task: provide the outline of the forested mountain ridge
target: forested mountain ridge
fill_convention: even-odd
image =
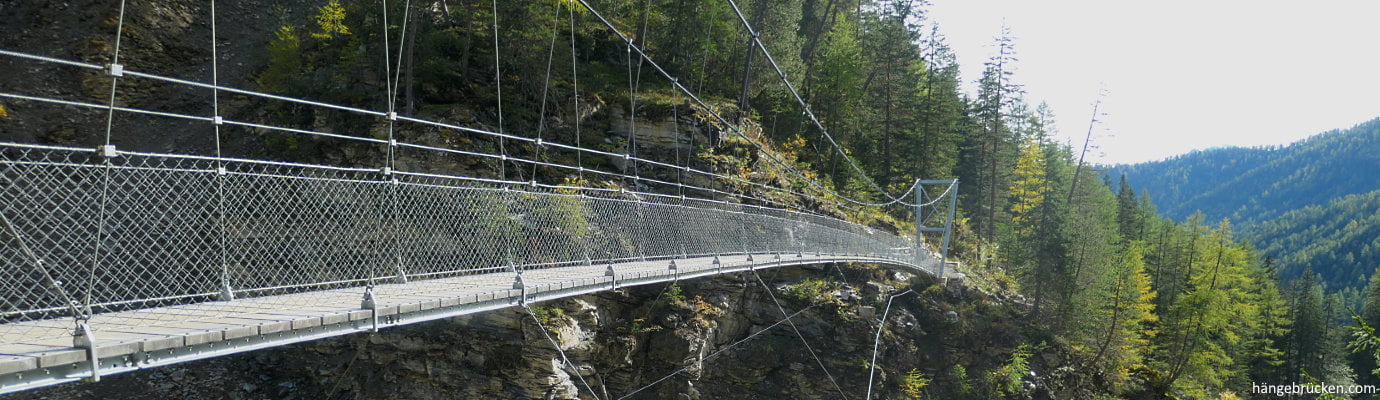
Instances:
[[[1249,148],[1223,148],[1198,151],[1160,161],[1111,167],[1107,173],[1112,179],[1124,173],[1136,190],[1147,190],[1160,213],[1179,221],[1200,210],[1210,220],[1229,218],[1242,228],[1279,216],[1289,211],[1312,205],[1323,205],[1336,198],[1380,190],[1380,146],[1380,118],[1360,124],[1350,129],[1325,132],[1283,147]]]
[[[1277,260],[1277,268],[1281,278],[1292,279],[1311,266],[1331,288],[1362,287],[1380,260],[1376,234],[1380,230],[1375,199],[1380,188],[1380,120],[1371,120],[1349,129],[1329,131],[1283,147],[1257,148],[1227,148],[1199,151],[1160,161],[1109,168],[1107,178],[1114,179],[1123,175],[1132,187],[1147,192],[1160,212],[1171,218],[1181,220],[1201,210],[1206,220],[1232,219],[1242,238]]]
[[[1335,288],[1348,287],[1362,288],[1380,263],[1380,189],[1369,193],[1348,195],[1334,200],[1325,205],[1313,205],[1288,212],[1276,218],[1259,223],[1240,235],[1243,240],[1256,244],[1262,252],[1276,257],[1283,276],[1295,276],[1309,265],[1323,274],[1323,280]]]

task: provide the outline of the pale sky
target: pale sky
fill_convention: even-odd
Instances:
[[[991,44],[1004,19],[1016,38],[1017,64],[1014,81],[1025,86],[1031,106],[1043,100],[1053,107],[1061,136],[1081,147],[1100,83],[1110,91],[1103,104],[1104,122],[1097,130],[1111,134],[1095,140],[1102,149],[1089,155],[1092,163],[1144,162],[1209,147],[1285,144],[1331,129],[1345,128],[1380,116],[1380,1],[1362,0],[1243,1],[1207,0],[1116,1],[1110,0],[931,0],[929,19],[937,23],[958,56],[963,79],[970,89],[980,76],[983,63],[995,50]]]

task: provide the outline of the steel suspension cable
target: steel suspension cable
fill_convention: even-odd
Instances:
[[[872,360],[870,364],[869,373],[868,388],[865,400],[870,400],[873,386],[873,380],[875,376],[876,362],[882,332],[885,326],[887,316],[891,307],[892,303],[895,299],[907,294],[914,293],[909,289],[901,293],[891,296],[888,301],[880,320],[874,342],[874,348],[872,354]]]
[[[124,70],[125,75],[197,87],[209,88],[239,94],[358,113],[371,116],[388,117],[388,113],[310,100],[300,99],[168,77],[131,70]],[[397,115],[399,120],[507,139],[535,143],[535,139],[405,116]],[[385,140],[320,132],[227,120],[225,124],[239,125],[256,128],[345,139],[387,143]],[[755,182],[748,181],[738,177],[691,169],[690,172],[710,177],[814,199],[823,203],[831,203],[825,199],[809,194]],[[7,55],[44,62],[54,62],[83,68],[102,69],[101,66],[8,51],[0,51],[0,54]],[[577,151],[577,160],[582,166],[582,153],[587,152],[628,159],[634,158],[627,154],[604,152],[599,150],[548,142],[547,146],[564,148]],[[42,101],[87,107],[87,104],[83,103],[12,94],[0,93],[0,97],[9,97],[27,100]],[[129,112],[180,118],[205,119],[201,117],[194,117],[171,113],[125,108],[116,106],[115,110]],[[665,165],[652,160],[636,157],[637,162],[658,165]],[[689,96],[700,104],[705,104],[693,95]],[[685,94],[688,89],[681,86],[676,86]],[[577,139],[579,138],[579,125],[576,123]],[[108,106],[97,106],[104,109]],[[578,97],[576,107],[578,111]],[[741,194],[734,196],[747,196]]]
[[[229,274],[229,261],[227,237],[229,233],[227,223],[226,213],[228,209],[225,205],[225,180],[227,176],[223,159],[221,127],[222,119],[219,108],[218,49],[216,6],[215,0],[210,0],[211,53],[212,79],[212,124],[214,132],[217,175],[216,181],[217,201],[217,210],[219,233],[217,239],[220,252],[220,257],[222,296],[223,300],[233,300],[232,285]]]
[[[373,143],[388,143],[384,139],[362,138],[329,133],[280,127],[223,119],[224,124],[310,135],[365,141]],[[804,211],[797,206],[751,195],[730,193],[716,189],[685,185],[688,188],[725,196],[736,197],[799,211]],[[107,106],[94,104],[11,94],[0,92],[0,97],[92,108],[104,108]],[[548,163],[510,157],[510,161],[522,163],[533,163],[549,167],[568,169],[582,174],[586,172],[620,178],[626,175],[597,170],[592,170],[561,164]],[[423,149],[438,152],[488,158],[501,159],[499,155],[480,153],[399,142],[397,146]],[[211,118],[190,115],[167,113],[122,107],[116,107],[117,111],[201,121],[212,121]],[[531,185],[530,181],[523,182],[495,179],[469,178],[471,180],[507,184]],[[554,185],[538,185],[545,187],[564,189],[582,189],[578,186]],[[648,178],[642,180],[654,183],[674,186],[677,184]],[[634,191],[633,194],[648,195],[653,193]],[[121,155],[129,152],[116,151]],[[394,171],[394,173],[404,173],[404,171]]]
[[[385,103],[389,110],[386,115],[388,130],[388,140],[384,145],[386,155],[384,171],[385,179],[389,178],[394,149],[391,144],[395,142],[394,131],[394,121],[395,117],[394,102],[392,97],[393,89],[390,42],[389,33],[388,8],[388,0],[381,0],[380,4],[382,16],[382,36],[384,61],[385,95],[386,93]],[[369,268],[368,284],[365,290],[367,300],[372,293],[378,273],[377,269],[381,266],[374,266]],[[395,224],[389,223],[389,237],[396,238]],[[392,223],[397,218],[388,218],[388,216],[381,216]],[[380,214],[387,214],[387,212],[380,212]]]
[[[570,360],[557,341],[548,334],[548,330],[528,305],[524,303],[521,306],[537,325],[545,338],[549,341],[559,354],[562,360],[564,365],[571,369],[571,373],[577,377],[581,383],[590,394],[597,399],[599,398],[598,394],[592,388],[585,380],[577,368]]]
[[[800,314],[813,308],[813,304],[785,317],[770,325],[712,353],[700,359],[698,363],[702,365],[703,361],[708,361],[713,359],[725,352],[749,341],[764,333],[769,331],[784,323],[788,322],[792,318]],[[691,365],[687,365],[666,375],[661,378],[621,396],[616,400],[624,400],[640,392],[666,380],[691,368]]]
[[[770,152],[763,146],[746,135],[738,125],[731,123],[700,98],[683,85],[676,83],[676,88],[691,98],[717,120],[760,151],[768,159],[784,168],[793,175],[810,185],[823,192],[855,204],[866,206],[882,206],[904,202],[901,200],[895,200],[885,203],[874,203],[857,200],[830,189],[807,177],[799,170]],[[631,39],[588,3],[588,0],[576,0],[607,27],[612,32],[625,42],[631,43]],[[629,44],[630,49],[637,52],[654,69],[669,80],[674,77],[646,54],[640,47]]]
[[[0,209],[0,221],[4,222],[6,230],[10,235],[18,244],[21,251],[29,261],[33,262],[35,269],[41,273],[44,279],[44,283],[59,294],[65,305],[73,317],[79,319],[82,314],[77,307],[79,304],[67,291],[62,285],[61,281],[55,278],[46,266],[44,260],[29,246],[24,237],[12,221],[4,211]]]
[[[675,150],[676,164],[679,165],[681,160],[679,117],[678,110],[678,94],[674,89],[674,85],[675,81],[670,82],[673,84],[672,92],[675,95],[672,100],[672,116],[674,139],[675,141],[674,146]],[[687,152],[685,159],[684,169],[676,169],[680,197],[685,198],[684,185],[684,178],[683,174],[684,170],[688,170],[695,150],[694,145],[694,135],[692,132],[690,146]]]
[[[880,186],[860,168],[853,158],[847,154],[817,118],[795,88],[779,65],[754,30],[734,0],[727,0],[730,4],[745,28],[751,33],[751,41],[755,47],[759,48],[772,66],[787,88],[801,106],[803,112],[821,132],[822,134],[843,158],[848,162],[852,169],[880,194],[893,201],[887,204],[897,203],[909,206],[915,206],[915,204],[906,203],[905,199],[914,190],[915,186],[898,196],[893,196]]]
[[[396,168],[396,162],[398,141],[396,137],[397,98],[401,82],[402,65],[405,51],[411,13],[410,0],[404,1],[403,20],[399,34],[399,41],[396,64],[390,77],[387,70],[391,55],[389,50],[390,42],[388,35],[387,12],[387,0],[383,0],[384,12],[384,37],[385,59],[388,113],[388,142],[385,146],[387,158],[383,177],[395,183],[389,186],[388,218],[391,232],[390,237],[392,241],[392,259],[396,276],[397,281],[406,282],[407,272],[403,262],[402,245],[400,232],[401,228],[399,197],[400,189],[396,178],[392,176]]]
[[[582,121],[582,117],[579,109],[580,98],[578,74],[578,58],[576,48],[575,9],[573,5],[569,9],[569,22],[571,53],[572,87],[572,104],[573,102],[572,118],[575,134],[574,147],[582,147],[580,126]],[[577,150],[576,155],[579,174],[579,178],[583,184],[584,178],[584,169],[582,160],[583,152]]]
[[[549,47],[545,78],[540,103],[540,110],[538,115],[537,140],[537,146],[534,152],[533,159],[540,161],[543,149],[542,141],[546,118],[546,111],[549,91],[551,86],[555,44],[559,35],[560,17],[560,13],[561,7],[559,2],[555,2],[554,6],[552,36]],[[538,172],[537,165],[533,164],[531,179],[535,182]]]
[[[388,113],[269,94],[150,74],[131,70],[124,70],[126,75],[265,98],[329,108],[375,116],[388,117]],[[226,124],[351,140],[356,140],[379,143],[388,143],[387,140],[369,138],[228,120],[223,120]],[[813,199],[827,203],[824,199],[808,194],[755,182],[748,181],[738,177],[697,170],[692,168],[687,171],[709,177]],[[530,142],[535,142],[534,139],[398,115],[400,120],[508,139]],[[634,158],[627,154],[612,153],[576,146],[565,145],[553,142],[544,142],[547,146],[564,148],[577,151],[577,160],[582,164],[582,153],[589,152],[628,159]],[[106,106],[95,106],[85,103],[4,93],[0,93],[0,97],[7,97],[26,100],[40,101],[85,107],[109,108]],[[212,121],[210,118],[122,107],[114,107],[118,111],[178,118]],[[0,54],[14,56],[44,62],[56,62],[61,60],[15,52],[5,51]],[[679,168],[676,166],[638,157],[637,162],[674,168]],[[101,69],[100,66],[69,61],[60,63],[83,68]],[[722,193],[728,195],[747,198],[754,198],[750,195]],[[685,93],[685,88],[676,83],[678,89]],[[577,167],[573,169],[583,172],[583,167]],[[499,155],[495,157],[501,160],[506,157]],[[579,127],[577,123],[577,140],[579,133]],[[692,95],[691,99],[699,100]],[[578,98],[576,105],[578,110]]]
[[[105,237],[105,227],[108,217],[109,190],[111,183],[111,172],[112,162],[111,158],[113,123],[116,105],[118,81],[123,74],[123,67],[119,62],[124,19],[126,4],[126,0],[121,0],[119,10],[112,60],[108,72],[111,76],[111,83],[107,114],[105,137],[102,161],[104,168],[102,180],[98,220],[91,266],[87,279],[87,288],[83,302],[85,306],[84,311],[89,311],[95,289],[95,283],[101,262],[101,251],[104,245]],[[90,315],[79,316],[74,314],[80,325],[82,320],[89,319]]]
[[[504,133],[502,89],[502,76],[500,62],[499,33],[498,26],[498,13],[497,0],[492,0],[492,30],[494,41],[494,51],[495,79],[497,111],[497,132],[501,134]],[[506,159],[499,162],[499,169],[500,177],[507,179],[506,168],[506,160],[507,156],[505,138],[500,135],[499,142],[500,153]]]
[[[363,137],[358,137],[326,132],[314,131],[245,122],[227,119],[222,119],[222,124],[308,135],[381,144],[388,144],[388,140]],[[684,187],[710,193],[760,202],[790,209],[804,210],[797,206],[749,194],[731,193],[711,188],[686,185]],[[623,178],[627,175],[574,166],[529,160],[518,157],[505,157],[509,161],[520,163],[538,164],[542,166],[567,169],[578,172],[582,175],[586,172],[618,178]],[[21,100],[42,102],[80,107],[105,109],[107,105],[102,105],[0,92],[0,98],[12,98]],[[505,156],[400,142],[396,146],[439,152],[503,160]],[[115,107],[117,111],[146,115],[211,122],[214,118],[123,107]],[[691,169],[689,171],[707,176],[795,194],[800,194],[757,183],[745,181],[732,177]],[[552,142],[545,142],[547,146],[566,148],[584,152],[592,152],[603,155],[623,157],[622,154],[605,152],[575,147]],[[649,178],[642,178],[643,181],[676,187],[676,183]],[[531,185],[530,181],[519,182],[499,179],[486,181]],[[650,164],[664,166],[671,165],[648,160],[641,160]],[[649,194],[641,191],[632,191],[637,194]],[[561,186],[561,188],[579,188],[573,187]],[[410,120],[407,116],[399,119]],[[120,155],[126,152],[117,151]],[[403,171],[393,171],[398,174]]]
[[[836,380],[799,330],[790,317],[786,317],[786,321],[801,341],[803,345],[814,359],[834,387],[839,393],[842,398],[847,399],[847,396],[838,384]],[[770,287],[754,268],[752,272],[784,317],[789,315],[775,296]]]

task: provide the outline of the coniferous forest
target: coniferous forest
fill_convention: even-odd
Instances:
[[[1178,219],[1228,218],[1237,224],[1240,240],[1254,247],[1263,258],[1263,267],[1278,280],[1288,302],[1295,346],[1291,350],[1299,354],[1322,355],[1312,363],[1323,376],[1340,377],[1353,372],[1358,383],[1377,384],[1374,359],[1363,343],[1374,335],[1370,328],[1380,324],[1380,277],[1375,267],[1380,264],[1380,195],[1380,161],[1373,153],[1380,145],[1380,120],[1372,120],[1348,129],[1325,132],[1287,146],[1252,148],[1225,148],[1200,151],[1155,162],[1111,167],[1106,174],[1109,179],[1119,176],[1124,192],[1138,184],[1166,216]],[[1350,348],[1359,350],[1348,357],[1348,343],[1360,337]]]
[[[383,110],[384,72],[396,73],[399,114],[621,152],[656,151],[594,132],[609,127],[588,117],[599,112],[650,119],[707,112],[690,103],[629,48],[634,44],[715,110],[758,130],[767,147],[836,192],[865,201],[888,202],[872,183],[891,194],[904,192],[919,179],[959,179],[954,255],[973,288],[1014,303],[1026,326],[1011,366],[1059,348],[1061,383],[1051,398],[1128,399],[1250,399],[1252,383],[1380,383],[1367,343],[1380,343],[1359,321],[1380,327],[1380,200],[1375,153],[1380,121],[1280,149],[1223,149],[1196,153],[1161,162],[1109,169],[1084,163],[1086,147],[1056,140],[1053,109],[1021,90],[1019,32],[993,31],[992,53],[979,76],[963,76],[941,28],[928,18],[925,1],[758,0],[724,1],[660,0],[584,0],[601,13],[595,16],[577,0],[519,1],[459,0],[387,3],[393,35],[402,35],[404,46],[385,50],[379,1],[334,0],[272,8],[272,38],[259,50],[264,64],[247,78],[258,91]],[[915,372],[933,380],[925,399],[1029,398],[1016,376],[968,373],[960,366]],[[758,154],[714,140],[690,142],[692,166],[720,173],[804,187],[763,166]],[[347,113],[300,106],[248,106],[241,113],[348,135],[376,137],[380,134]],[[246,156],[291,154],[298,159],[348,162],[353,149],[301,136],[262,134],[243,147]],[[893,206],[874,216],[808,206],[903,233],[912,231],[913,209]],[[402,129],[399,138],[460,148],[498,148],[502,142]],[[554,171],[466,165],[511,179],[573,182],[573,177]],[[504,151],[548,159],[562,156],[514,146]],[[612,168],[617,159],[580,159],[587,168]],[[748,23],[772,58],[752,46]],[[629,35],[630,43],[609,31],[600,18]],[[381,54],[399,53],[397,65],[384,65]],[[818,119],[818,125],[802,114],[802,100]],[[406,14],[411,25],[393,27]],[[621,182],[580,182],[616,186]]]

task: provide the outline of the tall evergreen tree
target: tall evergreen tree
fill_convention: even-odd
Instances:
[[[1380,270],[1371,275],[1366,289],[1361,308],[1358,313],[1365,324],[1371,327],[1380,326]],[[1380,385],[1380,378],[1371,372],[1377,369],[1377,361],[1369,352],[1362,351],[1354,353],[1351,357],[1353,370],[1357,373],[1357,384]]]
[[[1014,38],[1009,27],[1003,26],[1000,35],[995,39],[998,52],[986,62],[982,77],[979,81],[979,93],[973,108],[974,117],[980,125],[974,134],[967,137],[964,144],[963,171],[967,174],[965,181],[973,183],[966,186],[965,204],[976,219],[976,229],[979,236],[989,241],[995,239],[997,222],[1004,208],[998,202],[1005,198],[1001,194],[1007,186],[1002,171],[1014,157],[1016,141],[1006,121],[1012,107],[1020,97],[1021,89],[1012,79],[1015,61]]]

